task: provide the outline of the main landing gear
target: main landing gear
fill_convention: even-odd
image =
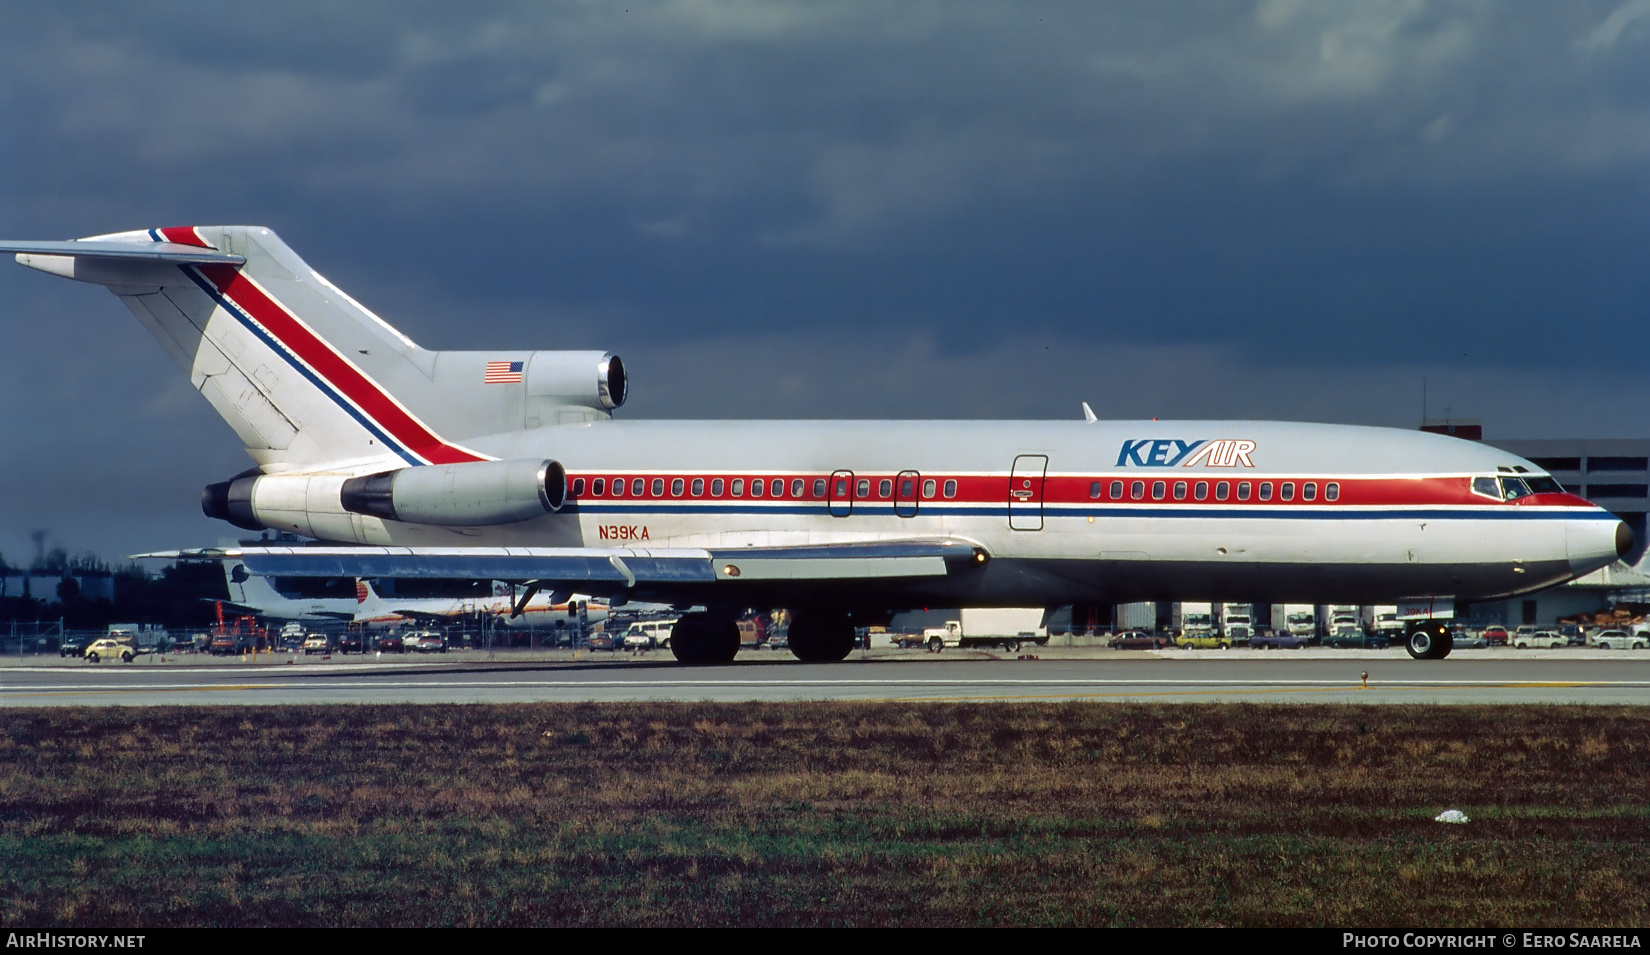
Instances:
[[[672,628],[670,642],[672,653],[679,662],[690,664],[723,664],[732,662],[740,646],[740,636],[735,616],[705,612],[684,613]]]
[[[1410,621],[1406,626],[1406,650],[1413,659],[1442,659],[1448,656],[1453,648],[1453,637],[1446,622],[1437,620]]]
[[[793,614],[788,639],[790,651],[800,660],[807,662],[836,662],[846,659],[852,650],[855,642],[855,630],[852,619],[848,614],[826,610],[804,609]]]

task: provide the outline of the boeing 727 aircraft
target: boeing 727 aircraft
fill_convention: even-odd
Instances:
[[[1249,421],[616,421],[629,386],[620,358],[598,351],[432,351],[423,349],[315,272],[266,227],[204,226],[125,232],[69,242],[0,242],[29,268],[108,287],[156,337],[245,444],[257,467],[204,489],[203,511],[244,528],[289,531],[325,545],[244,547],[230,553],[260,576],[473,577],[550,590],[703,608],[680,618],[671,645],[682,662],[730,661],[739,645],[735,620],[747,607],[790,609],[790,648],[802,660],[844,659],[858,627],[919,606],[1047,606],[1176,599],[1294,603],[1398,603],[1408,611],[1410,654],[1437,659],[1451,650],[1444,618],[1459,604],[1540,591],[1608,564],[1631,548],[1633,535],[1617,517],[1566,491],[1533,463],[1489,446],[1442,436],[1383,428]]]

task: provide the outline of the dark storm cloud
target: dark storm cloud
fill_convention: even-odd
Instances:
[[[632,414],[1070,416],[1083,398],[1105,414],[1297,417],[1410,425],[1423,377],[1442,406],[1503,434],[1635,434],[1650,392],[1632,376],[1643,341],[1650,129],[1650,1],[1521,6],[1400,0],[1339,5],[1273,0],[1252,4],[687,3],[559,4],[7,5],[0,9],[0,235],[58,238],[175,222],[256,222],[272,226],[317,268],[429,347],[612,347],[636,372]],[[220,529],[194,515],[197,488],[243,466],[233,438],[114,299],[17,269],[0,279],[0,359],[8,457],[0,468],[0,550],[16,559],[32,526],[48,526],[69,549],[131,550],[197,542]]]

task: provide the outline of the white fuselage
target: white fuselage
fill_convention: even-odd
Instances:
[[[986,604],[1164,599],[1376,602],[1423,596],[1490,599],[1542,589],[1607,563],[1618,556],[1618,519],[1574,495],[1549,493],[1508,500],[1473,492],[1474,482],[1541,472],[1513,454],[1459,439],[1391,429],[1268,422],[874,422],[870,421],[694,422],[612,420],[468,439],[465,446],[497,458],[553,457],[566,465],[572,494],[560,512],[516,524],[463,528],[405,524],[354,514],[294,520],[288,530],[325,539],[366,544],[579,547],[766,547],[945,537],[975,541],[992,556],[996,573],[961,596]]]

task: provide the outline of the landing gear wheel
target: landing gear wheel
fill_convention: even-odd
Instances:
[[[1413,659],[1444,659],[1453,650],[1453,637],[1446,624],[1438,621],[1421,621],[1409,624],[1406,635],[1406,650]]]
[[[732,662],[739,648],[740,637],[736,622],[733,618],[719,619],[703,612],[684,614],[673,627],[670,643],[671,652],[679,662],[690,664],[723,664]]]
[[[792,620],[789,636],[789,647],[794,656],[805,662],[837,662],[845,659],[853,649],[855,642],[855,633],[852,621],[846,614],[803,611]]]
[[[1006,652],[1013,653],[1017,653],[1021,648],[1021,643],[1017,640],[1004,641],[1003,647]]]

